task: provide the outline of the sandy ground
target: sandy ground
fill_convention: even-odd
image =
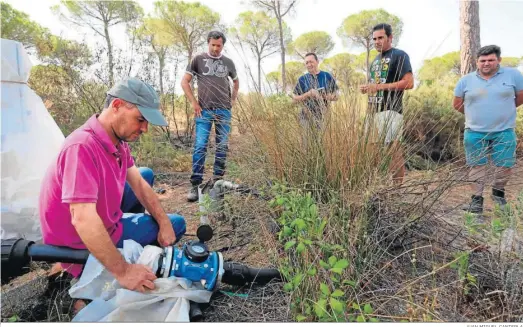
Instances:
[[[455,208],[460,209],[462,205],[467,204],[470,202],[472,191],[469,185],[457,185],[452,188],[441,197],[441,203],[450,208]],[[506,197],[508,202],[514,202],[523,190],[523,159],[520,159],[511,174],[511,176],[506,188]],[[486,186],[483,193],[484,201],[484,209],[486,213],[494,211],[494,203],[491,198],[492,190],[492,186]]]

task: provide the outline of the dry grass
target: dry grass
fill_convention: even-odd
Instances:
[[[467,176],[462,154],[426,173],[412,173],[401,187],[392,185],[389,174],[391,149],[381,146],[374,131],[363,128],[366,120],[373,120],[359,107],[358,99],[344,98],[332,110],[324,131],[311,141],[303,143],[303,134],[296,117],[297,109],[288,103],[268,104],[258,101],[255,108],[244,102],[242,121],[248,127],[243,136],[241,151],[236,152],[238,179],[266,189],[267,184],[284,184],[286,189],[268,192],[283,200],[258,219],[276,219],[283,228],[294,228],[290,222],[301,218],[308,211],[300,206],[301,197],[310,192],[318,209],[317,221],[326,220],[327,224],[321,235],[314,235],[303,232],[294,238],[297,243],[306,240],[312,243],[299,252],[295,245],[283,253],[283,244],[293,238],[280,236],[281,243],[275,245],[280,255],[280,268],[288,272],[288,281],[298,277],[297,285],[291,285],[291,308],[294,319],[312,321],[366,320],[377,319],[381,321],[517,321],[523,318],[519,304],[523,299],[521,284],[514,276],[521,276],[523,268],[516,258],[521,256],[517,249],[523,240],[521,228],[522,209],[513,208],[512,212],[491,211],[485,214],[481,228],[481,237],[471,230],[470,218],[467,222],[460,207],[469,200],[460,188],[471,183]],[[325,313],[318,316],[316,309],[325,297],[319,286],[325,282],[331,293],[338,288],[344,295],[338,298],[344,309],[336,311],[329,302],[323,306]],[[350,264],[340,277],[319,265],[333,255],[347,259]],[[419,138],[403,144],[408,160],[424,149],[432,139]],[[495,253],[490,249],[503,242],[512,228],[512,246]],[[415,126],[418,131],[424,129],[418,121],[420,113],[407,115],[405,126]],[[502,226],[500,235],[493,226],[504,219],[509,219],[519,227]],[[512,180],[511,199],[522,190],[523,181]],[[245,210],[257,212],[251,202]],[[428,134],[434,126],[428,124],[425,128]],[[340,282],[332,282],[332,277],[339,277]],[[373,309],[363,310],[365,304]],[[265,119],[258,119],[260,111]],[[512,276],[508,281],[504,276],[508,274]],[[314,275],[307,274],[313,269]]]
[[[470,182],[464,173],[463,156],[455,156],[447,163],[439,165],[427,164],[433,170],[410,172],[401,188],[392,184],[389,172],[391,149],[383,146],[373,130],[363,128],[372,115],[366,116],[359,98],[344,97],[333,107],[324,131],[304,142],[304,132],[297,119],[297,108],[285,101],[254,97],[240,102],[235,114],[236,131],[231,141],[227,179],[244,182],[275,198],[281,197],[297,206],[286,208],[284,204],[270,203],[253,197],[227,196],[225,221],[216,221],[216,236],[210,243],[211,250],[223,250],[225,258],[258,267],[277,266],[291,279],[301,275],[293,290],[282,291],[286,284],[273,283],[266,286],[247,289],[225,288],[231,293],[217,293],[205,313],[206,321],[343,321],[356,319],[390,321],[523,321],[521,309],[523,270],[521,265],[523,198],[517,208],[515,195],[522,191],[523,180],[514,178],[509,189],[514,206],[513,212],[489,211],[481,221],[465,217],[459,206],[469,199],[465,189]],[[165,175],[157,180],[169,190],[162,200],[169,211],[182,210],[194,228],[197,224],[196,209],[187,206],[184,199],[187,174],[182,182],[172,174],[172,170],[189,172],[190,165],[189,148],[180,146],[175,154],[172,139],[161,144],[151,138],[136,148],[138,164],[146,164]],[[286,251],[282,248],[289,238],[281,234],[292,220],[282,222],[281,217],[287,211],[294,220],[304,207],[300,207],[301,200],[309,192],[318,214],[310,216],[311,223],[327,221],[321,234],[302,234],[296,239],[312,241],[301,253],[293,247]],[[413,126],[417,137],[404,142],[407,161],[420,154],[441,130],[417,121],[422,113],[418,112],[408,117],[405,126]],[[326,283],[332,293],[336,288],[344,293],[338,299],[344,307],[343,313],[335,313],[329,302],[325,306],[326,312],[320,318],[315,309],[322,299],[321,283]],[[327,262],[332,255],[349,260],[349,265],[339,276],[320,266],[320,260]],[[57,302],[57,296],[50,301],[48,320],[67,320],[65,316],[52,313]],[[213,157],[210,150],[208,167]],[[364,310],[366,303],[373,310]],[[495,222],[503,223],[495,229]],[[287,186],[283,191],[278,185]]]

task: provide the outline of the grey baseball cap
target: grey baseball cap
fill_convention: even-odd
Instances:
[[[152,86],[136,78],[127,78],[115,84],[107,93],[107,94],[136,105],[145,119],[153,125],[164,126],[168,125],[160,110],[160,101],[156,92]]]

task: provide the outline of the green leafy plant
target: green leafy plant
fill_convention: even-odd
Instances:
[[[330,218],[322,218],[319,209],[310,192],[306,193],[292,190],[280,184],[273,186],[274,199],[269,203],[273,209],[278,211],[278,222],[282,225],[278,236],[288,259],[283,260],[281,271],[287,282],[284,286],[284,290],[293,294],[295,299],[291,306],[295,312],[296,321],[351,321],[376,321],[375,317],[370,317],[373,311],[369,303],[356,312],[347,305],[348,301],[347,290],[356,289],[358,283],[350,278],[346,278],[350,273],[351,260],[347,256],[347,251],[343,246],[325,241],[324,232]],[[302,301],[300,296],[304,291],[311,300]],[[311,261],[307,258],[316,258]]]
[[[479,229],[485,225],[477,222],[477,218],[476,215],[468,212],[464,214],[465,226],[469,232],[470,234],[475,235],[479,233]]]
[[[471,287],[476,287],[477,285],[476,279],[469,271],[469,266],[470,252],[459,252],[455,254],[456,261],[449,266],[454,269],[458,272],[459,279],[463,281],[463,291],[465,295],[469,294]]]

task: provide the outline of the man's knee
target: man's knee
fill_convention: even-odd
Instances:
[[[509,169],[515,166],[516,162],[516,148],[517,146],[515,142],[511,143],[508,143],[504,145],[494,147],[492,157],[493,164],[497,167],[501,169]]]
[[[154,182],[154,173],[152,169],[147,167],[140,167],[139,170],[142,177],[143,178],[152,186]]]
[[[201,124],[197,124],[195,133],[194,150],[197,151],[205,151],[208,145],[210,133],[210,126],[204,126]]]
[[[198,154],[205,154],[207,150],[208,144],[208,139],[198,139],[195,141],[194,148],[194,152]]]
[[[216,152],[219,153],[224,153],[228,151],[228,142],[222,142],[216,145]]]
[[[170,220],[175,233],[177,237],[178,238],[185,234],[186,230],[186,223],[185,219],[181,215],[175,214],[168,214],[168,216]]]

